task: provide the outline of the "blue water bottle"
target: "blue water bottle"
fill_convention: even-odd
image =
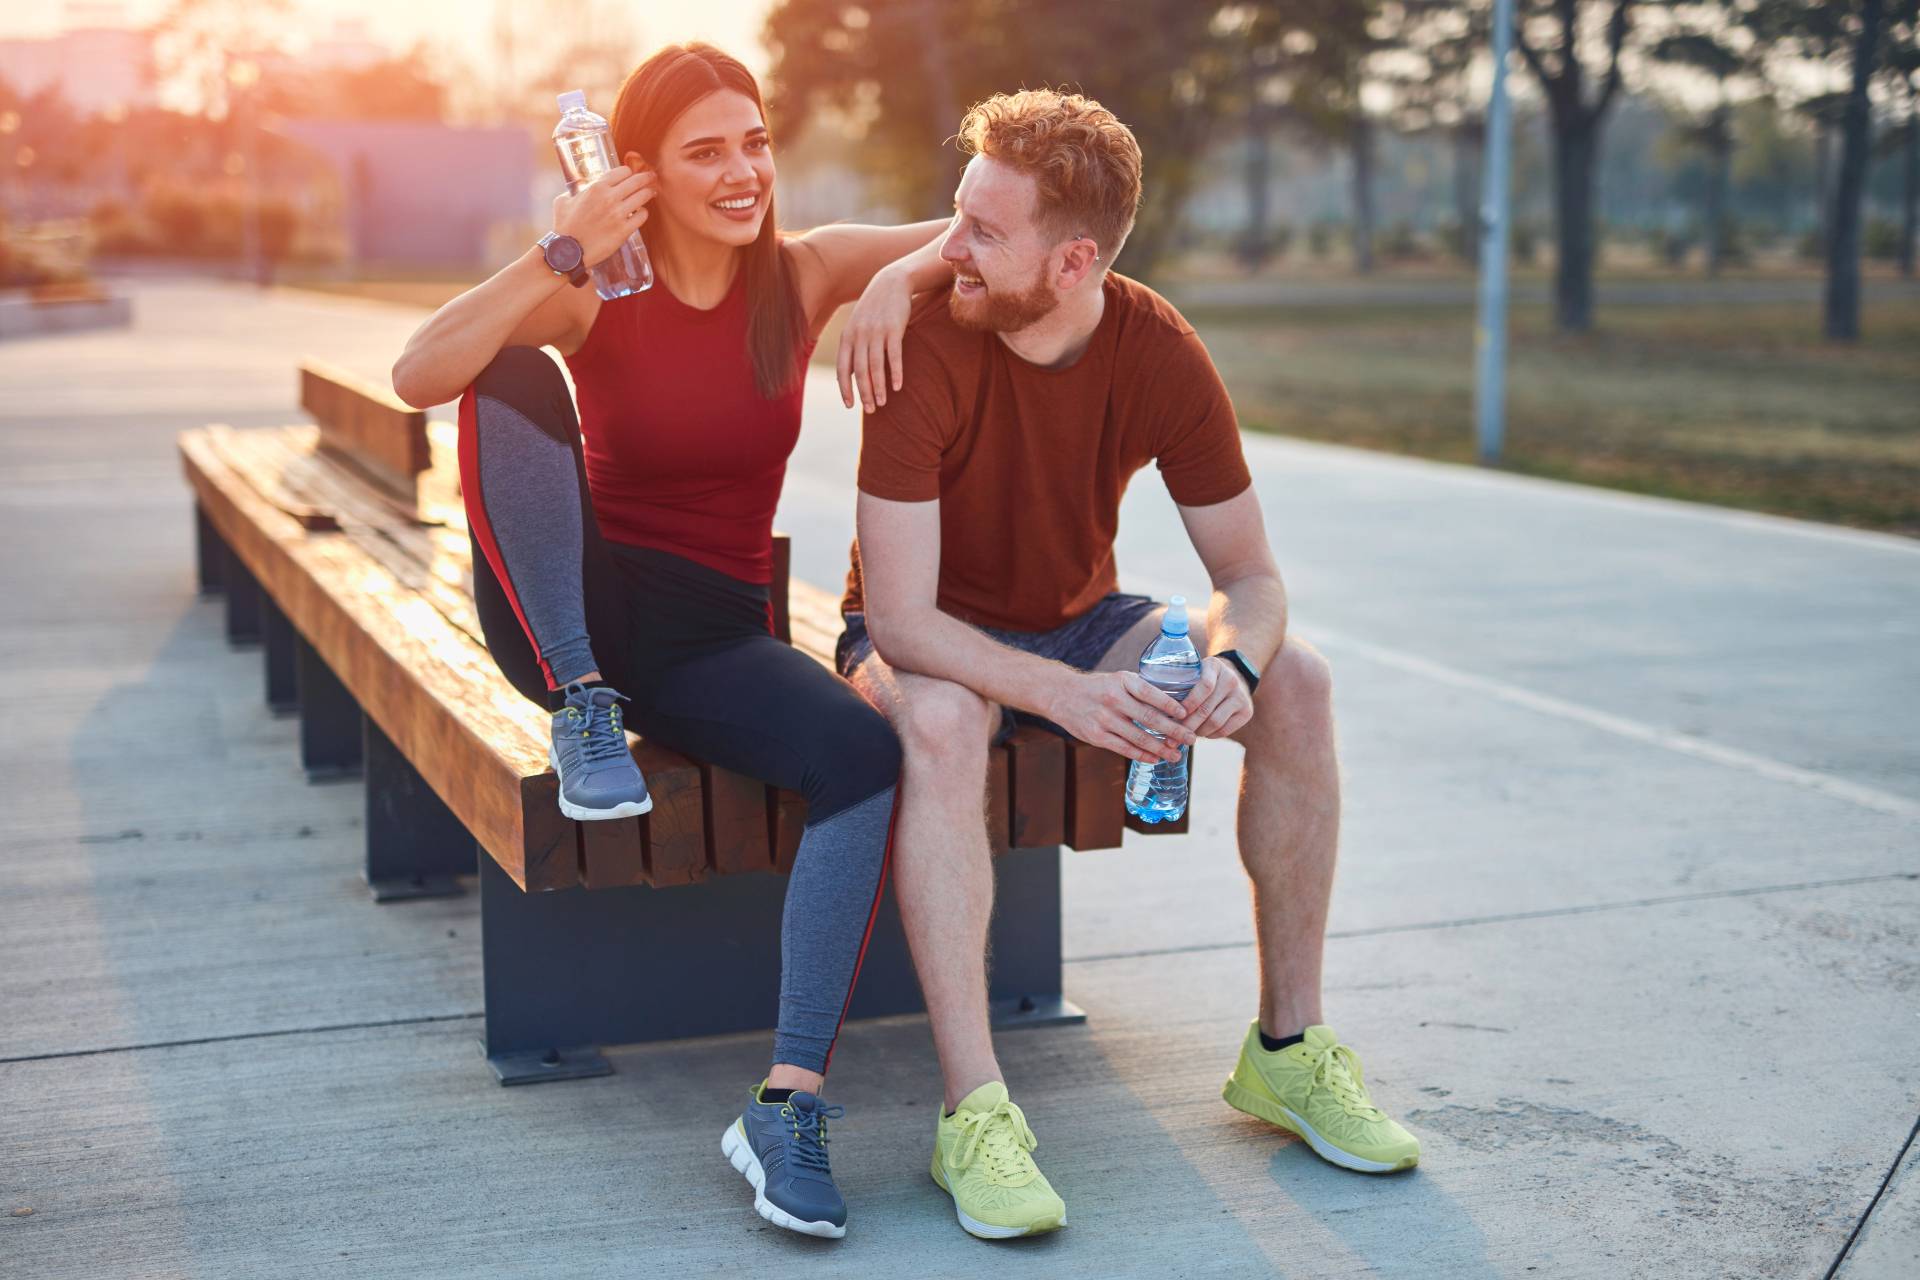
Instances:
[[[1201,676],[1202,660],[1189,637],[1186,599],[1178,595],[1171,597],[1159,634],[1142,653],[1138,671],[1149,683],[1182,703]],[[1127,810],[1147,823],[1179,820],[1188,804],[1189,747],[1181,745],[1178,762],[1131,762],[1124,796]],[[1157,740],[1164,736],[1140,726]]]
[[[562,115],[552,134],[569,192],[575,192],[615,167],[608,121],[586,108],[584,91],[574,90],[557,95]],[[591,268],[595,289],[602,300],[611,301],[651,288],[654,279],[649,256],[640,234],[636,231],[605,261]]]

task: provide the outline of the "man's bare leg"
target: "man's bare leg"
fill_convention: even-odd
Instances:
[[[1337,856],[1340,794],[1328,664],[1306,641],[1291,635],[1260,681],[1253,718],[1234,737],[1245,749],[1238,806],[1238,850],[1252,884],[1261,981],[1260,1024],[1269,1037],[1287,1038],[1323,1021],[1321,983],[1326,927]],[[1103,659],[1102,670],[1130,669],[1158,631],[1163,610],[1138,623]],[[1192,637],[1204,654],[1205,638],[1196,618]]]
[[[946,1111],[982,1084],[1004,1078],[994,1053],[989,1022],[986,951],[994,885],[984,808],[989,742],[999,709],[960,684],[893,670],[875,653],[854,671],[853,684],[892,721],[902,741],[903,761],[893,859],[895,895],[922,990],[944,1078]]]

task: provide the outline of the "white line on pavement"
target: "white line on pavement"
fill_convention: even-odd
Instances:
[[[1317,626],[1309,629],[1312,639],[1352,651],[1373,661],[1534,711],[1578,723],[1684,755],[1804,788],[1878,812],[1906,818],[1920,818],[1920,802],[1845,780],[1535,692],[1499,680],[1472,674],[1426,659]]]
[[[1525,689],[1507,682],[1474,674],[1316,624],[1301,630],[1314,642],[1346,649],[1387,666],[1554,717],[1579,723],[1625,738],[1776,781],[1798,786],[1875,811],[1903,818],[1920,818],[1920,802],[1842,779]],[[1129,589],[1150,591],[1163,601],[1171,592],[1165,583],[1129,574]]]

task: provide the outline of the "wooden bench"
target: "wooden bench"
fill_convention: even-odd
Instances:
[[[243,431],[216,425],[183,433],[178,446],[195,497],[200,590],[224,594],[228,641],[262,648],[267,703],[300,718],[300,755],[309,779],[366,778],[366,878],[379,902],[462,891],[458,877],[477,874],[481,904],[486,1056],[503,1084],[580,1077],[611,1070],[596,1046],[764,1027],[777,1007],[782,872],[790,869],[806,815],[802,798],[636,738],[633,748],[656,802],[645,818],[578,824],[561,816],[547,759],[547,716],[508,685],[487,654],[471,596],[470,553],[451,424],[431,423],[380,388],[310,361],[301,370],[302,403],[318,424]],[[992,929],[994,1018],[999,1026],[1084,1020],[1061,991],[1059,847],[1117,848],[1124,825],[1123,758],[1033,728],[994,751],[985,805],[1001,894]],[[877,919],[850,1016],[894,1015],[923,1007],[891,894]],[[787,576],[788,544],[776,539],[775,619],[780,636],[828,666],[840,627],[835,596]],[[1135,829],[1177,834],[1185,823]]]

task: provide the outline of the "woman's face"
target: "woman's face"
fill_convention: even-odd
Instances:
[[[753,100],[736,90],[716,90],[692,105],[669,126],[652,165],[659,177],[659,189],[651,211],[671,219],[677,231],[738,247],[752,243],[759,234],[772,194],[776,174],[768,132]],[[640,157],[629,152],[625,163],[636,165]]]

